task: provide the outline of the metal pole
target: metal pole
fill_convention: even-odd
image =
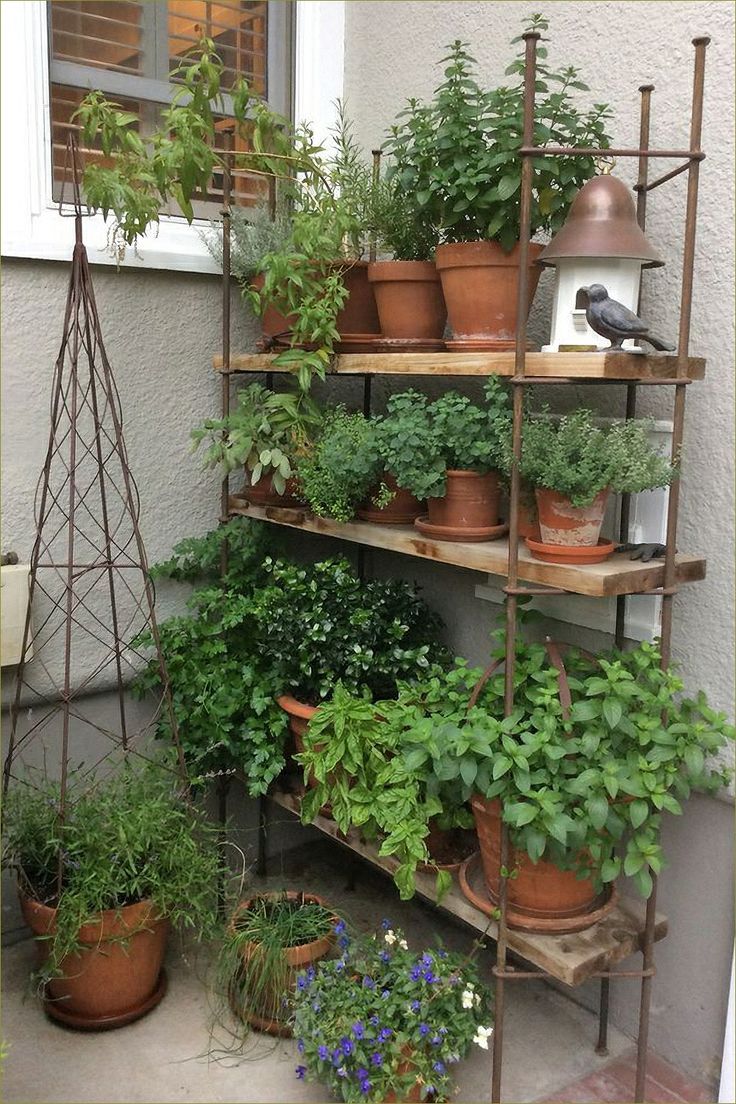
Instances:
[[[258,841],[257,874],[262,877],[265,877],[267,872],[267,799],[264,795],[260,795],[258,801]]]
[[[372,152],[373,163],[372,168],[372,183],[374,192],[378,186],[380,179],[380,166],[382,153],[380,149],[374,149]],[[377,255],[377,237],[374,224],[371,229],[371,237],[369,251],[369,260],[375,263]]]
[[[504,709],[506,716],[513,711],[514,679],[518,597],[514,591],[518,586],[518,517],[520,482],[519,463],[521,451],[524,398],[523,386],[517,385],[513,390],[512,461],[510,495],[509,543],[507,578],[506,615]],[[501,1098],[505,983],[508,932],[506,915],[507,881],[504,872],[508,866],[509,844],[507,827],[502,819],[501,828],[499,899],[500,915],[499,919],[495,979],[495,1017],[491,1095],[492,1104],[498,1104]],[[528,267],[533,175],[533,165],[529,156],[523,156],[521,170],[519,266],[517,324],[515,354],[515,380],[523,380],[525,368],[529,277]],[[536,68],[536,45],[540,36],[538,32],[525,32],[523,143],[527,147],[533,142]]]
[[[231,178],[232,156],[232,135],[227,131],[223,136],[224,151],[223,166],[223,205],[221,213],[223,230],[222,269],[222,355],[221,400],[222,417],[227,418],[230,412],[230,370],[231,274]],[[229,475],[226,470],[221,486],[220,521],[226,523],[229,513]],[[221,547],[221,560],[220,564],[221,578],[228,572],[228,542],[224,540]]]

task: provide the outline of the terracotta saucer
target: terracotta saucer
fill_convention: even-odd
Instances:
[[[504,536],[508,531],[508,524],[498,524],[494,526],[462,529],[454,527],[448,527],[431,524],[426,516],[416,518],[414,522],[416,529],[425,536],[437,539],[463,543],[487,541],[498,539]]]
[[[513,929],[548,934],[562,934],[582,931],[593,926],[610,913],[617,903],[618,895],[615,887],[611,886],[597,897],[592,909],[566,917],[543,917],[527,915],[507,905],[506,916],[508,926]],[[477,851],[462,864],[459,873],[459,882],[462,893],[471,904],[490,917],[495,917],[498,906],[489,892],[484,877],[480,853]]]
[[[515,340],[495,340],[491,338],[480,338],[476,339],[453,339],[445,341],[445,346],[448,351],[468,352],[497,351],[513,351],[515,347]],[[526,351],[533,351],[535,346],[530,342],[526,342]]]
[[[110,1030],[127,1025],[141,1018],[159,1004],[167,989],[166,971],[162,969],[153,992],[143,1001],[131,1009],[106,1017],[85,1017],[67,1010],[63,1001],[58,1001],[48,998],[43,1001],[44,1009],[48,1016],[60,1023],[77,1030],[88,1031]]]
[[[605,540],[601,538],[596,546],[571,546],[547,544],[528,537],[524,540],[533,557],[538,560],[551,563],[577,565],[593,564],[605,561],[615,550],[617,546],[615,542]]]
[[[374,333],[368,333],[366,334],[349,334],[341,335],[339,340],[335,344],[335,352],[346,354],[353,353],[369,353],[377,351],[377,344],[383,340],[382,335]]]
[[[445,343],[443,339],[419,338],[412,339],[408,338],[380,338],[375,345],[375,351],[388,353],[393,352],[436,352],[445,350]]]

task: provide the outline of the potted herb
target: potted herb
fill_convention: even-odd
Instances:
[[[416,519],[415,526],[423,533],[438,539],[468,541],[488,540],[501,535],[505,528],[498,523],[500,476],[508,470],[511,427],[511,414],[508,393],[497,377],[490,376],[484,387],[485,402],[482,406],[455,392],[447,392],[432,403],[414,390],[394,396],[388,401],[384,433],[391,431],[392,444],[384,450],[385,467],[396,477],[398,484],[419,498],[428,500],[428,516]]]
[[[521,465],[521,475],[535,490],[542,541],[526,540],[535,558],[564,563],[591,563],[604,559],[615,550],[612,542],[598,540],[610,491],[635,493],[667,485],[676,473],[672,465],[653,449],[647,438],[648,422],[632,420],[605,426],[595,425],[591,411],[580,410],[555,420],[545,414],[528,420],[523,430]]]
[[[500,818],[509,826],[512,850],[508,894],[510,924],[530,930],[578,930],[591,924],[605,899],[600,892],[623,872],[631,877],[643,897],[652,891],[651,871],[660,872],[663,861],[659,839],[662,812],[679,813],[692,788],[715,790],[728,782],[728,772],[708,768],[706,757],[734,738],[734,728],[708,706],[703,694],[692,700],[682,696],[683,684],[673,669],[662,671],[657,648],[645,642],[627,653],[615,649],[595,657],[587,653],[518,642],[515,675],[515,710],[504,718],[504,676],[499,670],[503,649],[497,649],[493,674],[470,670],[463,664],[446,676],[446,705],[441,707],[442,677],[427,689],[428,715],[405,734],[406,766],[425,772],[430,769],[447,784],[454,778],[458,799],[471,798],[479,837],[485,885],[481,890],[470,876],[460,882],[475,905],[497,901],[500,876]]]
[[[71,775],[64,815],[60,816],[60,783],[35,777],[30,785],[20,783],[10,789],[5,800],[3,831],[3,865],[16,872],[23,916],[37,939],[39,966],[36,976],[49,1014],[68,1026],[92,1030],[122,1026],[144,1015],[160,1001],[167,986],[162,966],[170,927],[179,926],[201,938],[212,934],[216,926],[216,891],[221,874],[215,831],[177,790],[175,773],[167,763],[149,763],[135,767],[129,759],[111,777],[95,778]]]
[[[225,474],[243,466],[249,481],[242,495],[255,505],[297,505],[296,486],[293,476],[295,462],[309,435],[319,423],[319,414],[316,406],[306,395],[292,391],[273,392],[256,382],[239,391],[236,409],[222,419],[208,419],[191,433],[194,451],[204,442],[208,445],[204,458],[205,468],[219,467]]]
[[[440,228],[442,242],[435,253],[453,336],[449,349],[511,349],[515,340],[519,266],[521,159],[518,152],[523,136],[523,82],[489,91],[480,86],[474,74],[475,62],[462,42],[454,41],[443,59],[444,77],[430,102],[409,101],[385,144],[392,157],[391,170],[403,189],[415,196],[429,223]],[[572,96],[587,89],[575,67],[549,68],[545,46],[538,49],[534,144],[606,148],[610,143],[604,127],[610,114],[605,104],[595,104],[588,111],[577,108]],[[594,158],[570,158],[536,161],[531,216],[531,235],[558,230],[579,187],[595,174]],[[540,271],[537,260],[543,245],[529,243],[529,306],[533,298]],[[541,15],[533,16],[530,29],[545,31],[549,25]],[[523,64],[519,58],[506,71],[510,76],[523,74]]]
[[[438,274],[434,261],[434,252],[439,240],[437,230],[427,222],[424,209],[419,207],[413,194],[404,190],[397,176],[381,181],[375,189],[373,205],[373,228],[379,251],[391,253],[393,260],[384,259],[371,263],[368,268],[368,276],[375,294],[383,340],[381,347],[388,351],[430,351],[444,348],[443,336],[447,314]]]
[[[274,1035],[290,1037],[294,995],[297,989],[299,973],[309,966],[313,977],[315,964],[329,954],[345,924],[319,896],[302,892],[284,891],[255,895],[241,902],[231,916],[219,956],[217,968],[218,988],[226,994],[232,1011],[253,1028]]]
[[[452,1067],[466,1055],[473,1044],[487,1050],[492,1032],[489,993],[480,983],[473,961],[435,948],[418,954],[410,950],[402,932],[384,919],[382,928],[374,937],[344,941],[342,958],[319,963],[314,973],[303,975],[303,987],[296,993],[294,1030],[301,1059],[295,1075],[320,1081],[337,1097],[347,1102],[446,1100],[452,1091]]]

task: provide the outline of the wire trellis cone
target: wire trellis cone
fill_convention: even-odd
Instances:
[[[53,375],[48,446],[34,501],[36,536],[30,560],[29,599],[21,657],[17,672],[3,782],[4,793],[11,778],[33,784],[28,766],[41,766],[60,780],[62,820],[70,769],[79,768],[82,777],[92,777],[102,762],[129,754],[150,758],[153,728],[162,721],[174,742],[182,784],[187,785],[185,768],[154,611],[155,597],[139,525],[140,501],[125,447],[120,399],[104,345],[86,249],[83,242],[77,147],[70,143],[66,156],[72,167],[76,234],[60,348]],[[156,654],[163,689],[160,698],[141,707],[129,699],[125,686],[150,659],[152,645]],[[102,711],[98,702],[84,700],[87,695],[112,690],[112,708]],[[149,646],[138,640],[142,633],[149,637]]]

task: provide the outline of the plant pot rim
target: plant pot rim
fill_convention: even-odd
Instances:
[[[490,477],[498,477],[499,473],[494,469],[487,471],[479,471],[472,469],[454,469],[448,468],[444,474],[455,479],[486,479]]]
[[[155,915],[153,902],[149,897],[144,899],[97,913],[95,917],[84,922],[78,929],[78,940],[80,944],[94,944],[126,934],[131,935],[146,927],[147,923],[154,924],[167,921],[165,916]],[[19,887],[18,892],[22,910],[24,917],[36,934],[40,933],[47,934],[54,929],[57,909],[25,894]],[[30,918],[34,914],[39,918],[38,933],[30,922]],[[135,913],[141,914],[134,923],[130,922]]]
[[[609,558],[616,550],[618,544],[600,537],[596,545],[575,545],[549,544],[526,536],[525,543],[534,558],[547,562],[565,564],[593,564],[602,562]]]
[[[246,911],[258,899],[272,900],[285,899],[291,901],[301,900],[304,904],[316,904],[329,911],[331,916],[329,929],[325,934],[305,943],[301,943],[282,949],[288,966],[297,966],[323,956],[336,939],[334,928],[340,918],[323,898],[316,894],[291,890],[269,891],[255,893],[239,903],[233,911],[228,926],[228,932],[233,935],[236,933],[235,921],[240,914]],[[256,947],[260,945],[256,939],[242,944],[241,953],[246,962]]]
[[[283,694],[276,697],[276,702],[284,711],[293,716],[306,719],[310,719],[316,712],[319,707],[302,702],[289,694]]]
[[[417,260],[408,261],[396,259],[372,262],[368,265],[368,282],[440,282],[440,277],[434,261],[428,260],[421,261]]]
[[[468,242],[445,243],[438,245],[435,252],[435,264],[438,269],[461,267],[475,267],[479,265],[508,266],[517,267],[520,248],[520,242],[515,243],[511,250],[506,253],[498,242],[485,239],[476,239]],[[529,267],[538,266],[538,257],[546,246],[531,240],[528,244],[529,252]]]

